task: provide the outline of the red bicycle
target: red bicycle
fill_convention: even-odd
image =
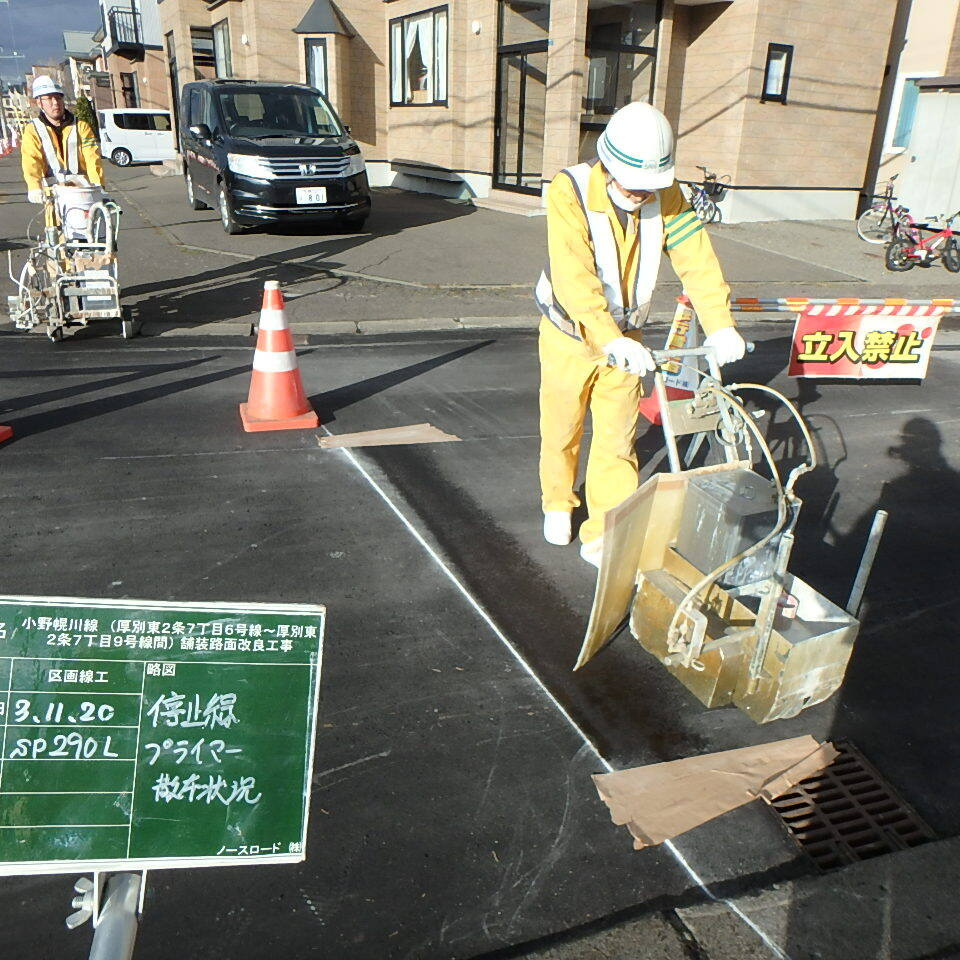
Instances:
[[[947,270],[954,273],[960,273],[960,235],[953,230],[953,222],[960,215],[960,210],[952,216],[943,220],[946,226],[936,226],[926,223],[912,223],[911,228],[911,236],[896,236],[886,247],[885,262],[887,269],[896,272],[905,272],[917,265],[928,267],[940,259]]]

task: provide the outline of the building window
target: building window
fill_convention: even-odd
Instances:
[[[231,45],[228,19],[224,19],[213,26],[212,30],[213,36],[215,67],[217,77],[226,79],[233,78]]]
[[[919,93],[919,86],[916,79],[906,79],[904,83],[899,111],[895,130],[892,141],[892,146],[896,148],[908,148],[916,115]]]
[[[212,28],[191,27],[190,31],[192,56],[196,79],[203,79],[207,78],[205,71],[216,70],[213,32]]]
[[[767,59],[765,69],[761,102],[778,102],[786,105],[794,46],[775,43],[769,43],[768,48]]]
[[[133,73],[120,73],[121,88],[123,103],[123,107],[134,108],[139,107],[139,96],[137,82],[137,76]]]
[[[390,21],[391,105],[445,104],[447,99],[447,7],[441,7]]]
[[[304,40],[305,48],[306,82],[321,91],[324,95],[328,95],[327,58],[327,50],[326,39],[308,39]]]
[[[642,3],[589,5],[588,11],[586,55],[587,59],[587,81],[583,109],[584,117],[609,117],[618,109],[633,101],[650,101],[656,52],[657,2]]]
[[[596,143],[610,116],[626,104],[636,101],[652,102],[659,15],[658,0],[623,3],[600,0],[588,0],[585,74],[586,78],[581,116],[579,157],[583,162],[596,155]]]

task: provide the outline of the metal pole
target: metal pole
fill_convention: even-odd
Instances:
[[[671,472],[676,473],[681,472],[681,465],[675,436],[670,416],[669,404],[662,372],[658,366],[654,374],[654,385],[660,409],[661,423]]]
[[[886,510],[878,510],[875,515],[864,551],[846,608],[847,612],[854,617],[858,617],[867,581],[869,577],[888,515]]]
[[[141,874],[129,873],[119,873],[110,877],[88,960],[132,960],[138,925],[138,911],[140,895]]]

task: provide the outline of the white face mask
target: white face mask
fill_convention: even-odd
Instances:
[[[628,212],[634,212],[638,210],[643,202],[626,197],[612,181],[607,188],[608,194],[613,203],[621,209]]]

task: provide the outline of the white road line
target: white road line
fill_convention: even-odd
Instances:
[[[479,602],[376,481],[348,448],[334,448],[353,465],[404,526],[434,561],[467,602],[507,648],[516,660],[566,720],[570,726],[593,753],[606,771],[613,772],[614,768],[601,754],[593,742],[546,686],[514,645],[500,629]],[[668,840],[664,844],[687,874],[711,901],[724,904],[752,930],[778,960],[792,960],[789,956],[752,920],[732,901],[714,894],[673,842]],[[328,436],[336,436],[324,425],[320,426]]]

